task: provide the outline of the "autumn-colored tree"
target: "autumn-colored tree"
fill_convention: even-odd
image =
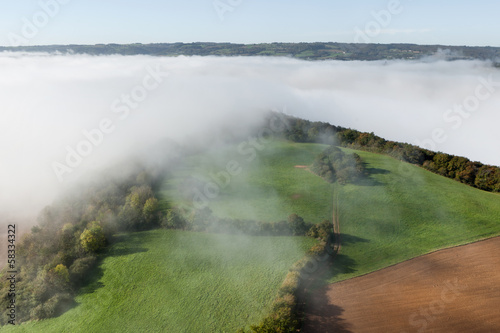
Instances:
[[[500,171],[496,168],[492,166],[484,165],[478,170],[475,180],[475,186],[483,190],[492,191],[496,190],[498,183],[497,183],[500,176]]]
[[[96,221],[92,221],[94,222],[89,223],[88,227],[84,230],[80,236],[80,242],[82,246],[85,251],[91,253],[95,253],[104,248],[106,241],[104,234],[103,227]]]

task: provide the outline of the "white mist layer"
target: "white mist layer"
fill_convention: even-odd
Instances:
[[[0,57],[0,100],[3,104],[0,113],[0,213],[37,210],[51,202],[56,194],[89,172],[112,164],[163,138],[171,138],[181,142],[200,134],[230,126],[242,128],[259,120],[262,111],[276,109],[292,115],[374,133],[387,139],[406,142],[500,166],[500,156],[490,148],[500,146],[500,135],[497,129],[500,118],[500,76],[490,63],[478,61],[366,62],[342,62],[334,61],[308,62],[285,58],[251,57],[184,57],[166,58],[143,56],[103,56],[2,53]]]

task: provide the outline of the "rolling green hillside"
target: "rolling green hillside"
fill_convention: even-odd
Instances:
[[[336,186],[340,216],[342,243],[341,255],[328,279],[330,282],[342,280],[363,274],[439,249],[465,243],[500,234],[500,195],[482,191],[424,170],[416,166],[398,161],[386,156],[360,151],[356,151],[363,159],[370,174],[364,182],[354,185]]]
[[[266,145],[255,160],[244,165],[241,174],[231,179],[231,184],[224,188],[216,198],[209,200],[208,206],[220,217],[251,218],[262,220],[280,220],[292,212],[302,215],[307,221],[315,223],[332,217],[332,197],[338,202],[342,240],[341,255],[325,280],[330,282],[342,280],[370,272],[442,248],[457,245],[500,234],[500,195],[482,191],[435,174],[416,166],[382,155],[355,150],[365,162],[368,175],[357,184],[331,185],[306,170],[293,167],[297,165],[310,165],[316,155],[328,146],[323,145],[292,143],[277,141]],[[202,185],[211,179],[207,174],[223,169],[216,161],[244,160],[232,147],[221,155],[205,154],[196,156],[187,164],[190,169],[176,172],[175,177],[168,182],[165,195],[175,198],[174,202],[183,203],[182,199],[175,195],[177,186],[189,175],[197,175]],[[345,148],[345,152],[355,152]]]
[[[331,219],[334,202],[340,217],[342,248],[333,265],[321,278],[321,282],[334,282],[358,276],[435,250],[500,234],[500,195],[478,190],[386,156],[358,151],[366,166],[367,176],[356,184],[332,185],[305,169],[295,166],[312,164],[314,157],[328,146],[317,144],[303,144],[274,141],[266,144],[254,155],[240,153],[236,147],[195,155],[173,170],[165,182],[161,194],[165,205],[191,206],[193,189],[203,190],[208,182],[220,183],[216,195],[207,199],[207,204],[216,216],[265,221],[285,220],[290,213],[297,213],[310,222],[318,223],[325,219]],[[272,301],[290,266],[313,244],[314,240],[301,237],[250,237],[164,230],[122,235],[104,260],[94,282],[77,299],[78,305],[58,318],[1,329],[7,332],[233,332],[240,327],[258,323],[268,312]],[[220,173],[233,160],[242,169],[226,183]]]
[[[163,194],[164,198],[176,205],[185,206],[193,205],[193,188],[198,188],[203,192],[206,184],[220,178],[220,184],[224,177],[216,175],[226,169],[226,164],[230,161],[237,161],[241,168],[241,173],[231,177],[228,185],[220,189],[220,193],[214,198],[207,197],[208,206],[216,216],[237,219],[253,219],[259,221],[271,222],[286,220],[287,216],[293,213],[300,215],[308,222],[319,223],[326,219],[331,219],[332,213],[332,193],[333,186],[315,175],[294,166],[311,164],[317,154],[326,149],[327,145],[309,144],[302,144],[278,141],[274,141],[264,145],[260,151],[256,151],[257,157],[251,161],[247,160],[252,156],[248,154],[239,154],[237,146],[231,146],[225,149],[197,155],[192,157],[177,169],[165,184]],[[182,191],[185,186],[189,186],[189,190]],[[183,191],[187,195],[182,196]]]
[[[77,298],[78,305],[57,318],[11,327],[3,327],[0,332],[66,332],[70,333],[89,332],[234,332],[241,327],[259,322],[268,311],[278,289],[292,264],[303,256],[305,251],[314,244],[315,240],[302,237],[247,237],[164,230],[151,231],[122,235],[119,242],[114,244],[100,267],[100,272],[93,283]]]

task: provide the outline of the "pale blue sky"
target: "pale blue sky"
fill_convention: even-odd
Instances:
[[[500,46],[500,21],[497,16],[500,11],[500,1],[490,0],[465,1],[399,0],[193,0],[34,0],[13,1],[0,0],[0,45],[8,46],[16,43],[25,45],[64,44],[190,42],[203,41],[245,43],[274,42],[349,42],[362,41],[378,43],[408,43],[427,44]],[[372,13],[387,11],[392,1],[401,3],[394,14],[383,16],[378,24]],[[227,10],[221,9],[217,12],[213,3],[223,4]],[[40,4],[50,4],[46,9],[53,17],[46,14]],[[356,31],[365,33],[362,38]],[[33,25],[35,30],[29,28]]]

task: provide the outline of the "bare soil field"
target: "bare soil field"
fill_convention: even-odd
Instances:
[[[302,332],[333,332],[337,333],[356,332],[406,333],[417,332],[500,332],[500,237],[490,239],[471,244],[443,250],[419,257],[367,275],[332,284],[310,295],[305,309],[306,319]]]

